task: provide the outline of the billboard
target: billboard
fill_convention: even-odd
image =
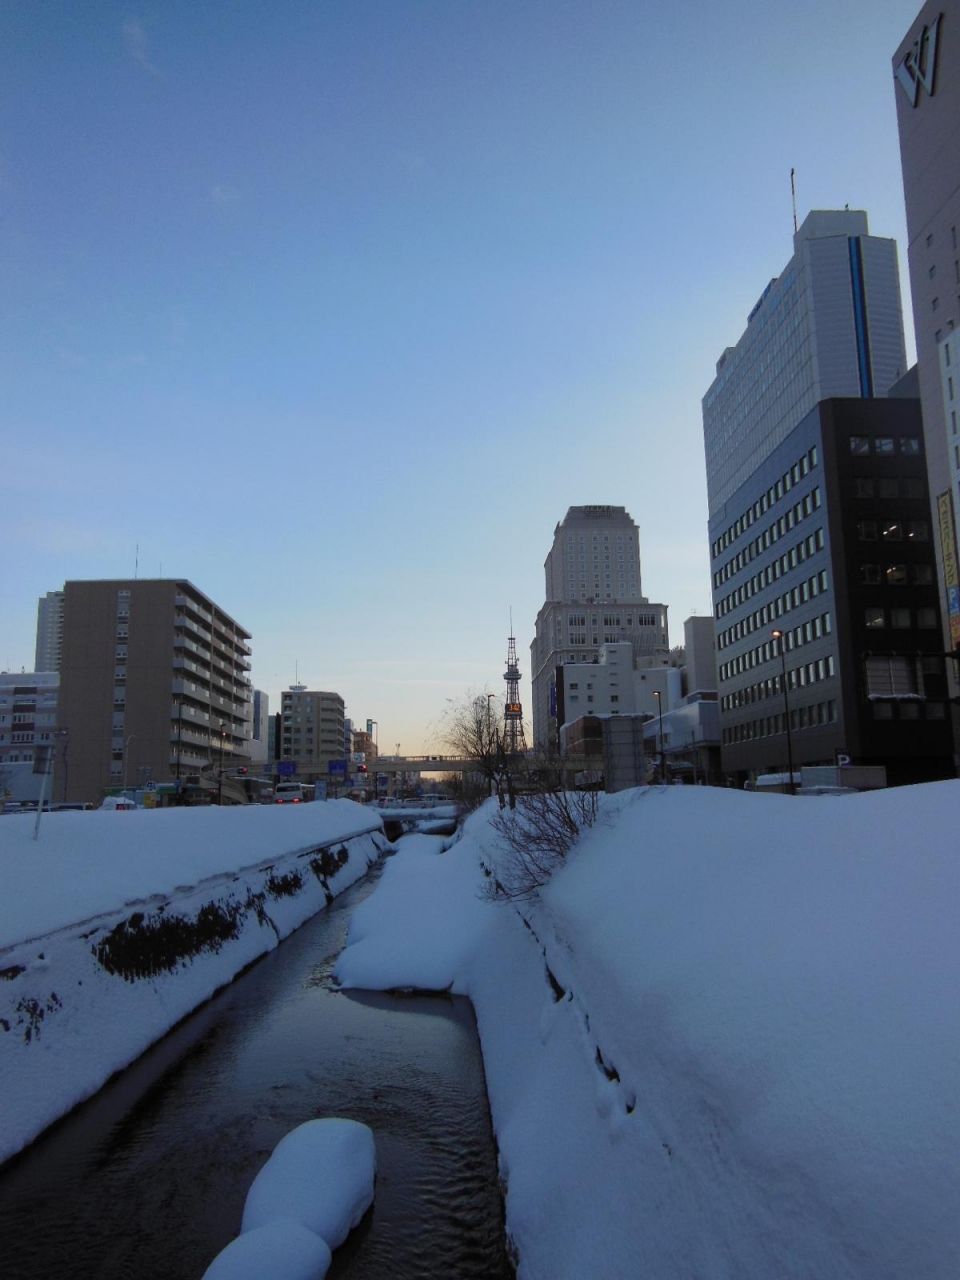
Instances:
[[[948,618],[952,648],[960,647],[960,570],[958,566],[957,545],[952,496],[949,490],[937,496],[937,508]]]

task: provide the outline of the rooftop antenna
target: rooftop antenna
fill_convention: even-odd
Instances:
[[[791,168],[790,178],[791,182],[791,190],[793,213],[794,234],[796,234],[798,229],[796,205],[795,176],[795,169]]]
[[[135,580],[137,579],[138,575],[139,544],[137,542],[135,545]]]

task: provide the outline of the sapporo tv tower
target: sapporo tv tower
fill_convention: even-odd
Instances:
[[[511,633],[508,639],[508,648],[507,667],[504,677],[507,687],[504,717],[504,749],[509,756],[526,751],[522,708],[519,695],[519,683],[521,676],[518,664],[515,641],[512,631],[512,614],[511,616]]]

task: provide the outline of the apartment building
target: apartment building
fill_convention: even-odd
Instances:
[[[63,800],[64,769],[68,759],[68,742],[56,733],[59,673],[46,671],[41,672],[0,673],[0,794],[15,800],[39,800],[42,780],[33,770],[37,748],[51,748],[51,784],[46,793],[49,800]]]
[[[70,763],[67,799],[96,802],[107,788],[169,782],[188,775],[248,763],[251,692],[249,633],[204,593],[183,579],[67,581],[63,590],[63,640],[58,726],[69,731]]]
[[[330,762],[344,760],[344,736],[345,706],[343,698],[333,691],[310,691],[303,685],[297,684],[284,691],[281,696],[281,739],[279,760],[295,764],[297,777],[305,783],[328,779]]]

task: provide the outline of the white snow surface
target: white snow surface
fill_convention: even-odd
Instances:
[[[38,841],[32,840],[36,815],[15,814],[0,817],[0,949],[22,940],[41,936],[131,903],[142,902],[270,861],[274,858],[327,843],[379,826],[381,816],[347,799],[293,806],[216,806],[124,811],[66,811],[42,815]]]
[[[331,1252],[325,1241],[294,1220],[275,1219],[263,1226],[240,1235],[219,1253],[203,1274],[202,1280],[321,1280],[327,1274],[331,1261]]]
[[[332,1117],[310,1120],[291,1131],[278,1144],[252,1184],[245,1202],[241,1231],[247,1233],[277,1220],[293,1219],[324,1240],[332,1250],[340,1246],[373,1202],[376,1165],[374,1134],[368,1126],[349,1119]]]
[[[469,995],[475,1007],[520,1279],[793,1280],[954,1280],[960,1273],[960,1003],[959,856],[960,781],[851,796],[798,798],[689,787],[642,790],[602,798],[602,814],[524,920],[512,905],[481,900],[482,862],[502,856],[488,806],[472,816],[456,844],[420,835],[401,841],[374,894],[356,911],[337,975],[346,986],[448,989]],[[97,970],[83,919],[125,919],[135,903],[201,904],[242,869],[238,894],[263,883],[264,860],[337,840],[370,820],[362,809],[344,801],[293,808],[47,814],[35,845],[32,818],[0,817],[0,966],[19,969],[0,984],[0,997],[32,994],[50,1009],[30,1043],[0,1026],[0,1157],[30,1138],[19,1117],[32,1108],[55,1118],[96,1085],[77,1083],[95,1053],[98,1069],[117,1069],[245,963],[290,931],[313,904],[286,897],[270,903],[270,924],[252,923],[236,942],[177,971],[134,983]],[[367,835],[335,878],[334,893],[362,874],[375,851]],[[241,1258],[262,1238],[298,1236],[291,1221],[244,1232]]]
[[[38,842],[32,839],[34,821],[18,815],[0,817],[0,1161],[12,1155],[132,1061],[213,994],[364,874],[385,845],[379,814],[347,800],[306,805],[120,812],[76,810],[44,816]],[[105,964],[103,951],[120,931],[121,941],[182,919],[190,929],[212,909],[229,925],[220,937],[196,932],[197,944],[171,963],[149,964],[139,968]],[[313,850],[329,849],[326,875]]]
[[[762,1280],[952,1278],[960,1274],[960,1147],[959,858],[960,781],[851,796],[798,798],[689,787],[631,791],[602,799],[601,815],[523,921],[514,906],[482,902],[480,861],[502,857],[486,806],[468,821],[462,840],[446,855],[402,843],[371,898],[359,908],[336,973],[344,986],[448,988],[469,995],[476,1009],[507,1197],[507,1226],[519,1253],[521,1280],[579,1280],[584,1276]]]

